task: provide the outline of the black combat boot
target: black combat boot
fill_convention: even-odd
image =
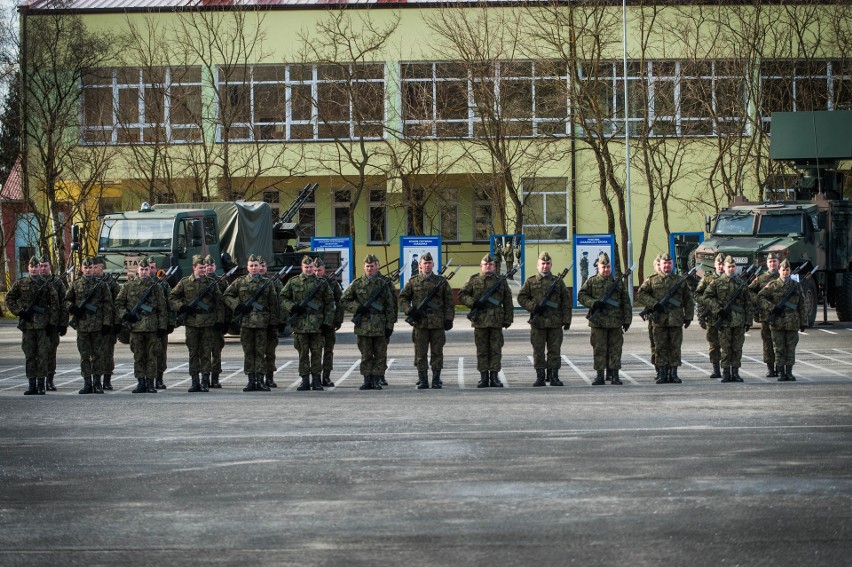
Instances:
[[[669,383],[669,366],[660,366],[657,373],[658,378],[655,380],[656,384],[664,384]]]
[[[264,373],[255,373],[255,391],[264,391],[268,392],[271,390],[265,382],[266,374]]]
[[[490,387],[497,387],[501,388],[505,386],[499,378],[499,371],[490,371]]]
[[[665,376],[662,372],[662,367],[654,365],[655,371],[655,382],[659,384],[664,383],[666,382],[659,381]]]
[[[201,391],[199,375],[196,372],[191,375],[191,386],[188,390],[188,392],[192,393]]]
[[[778,381],[780,382],[789,381],[789,378],[787,374],[787,367],[782,365],[781,364],[778,368],[779,376],[777,380]]]
[[[725,367],[723,370],[723,376],[721,382],[722,383],[728,383],[732,382],[731,370],[730,367]]]
[[[682,381],[678,375],[678,366],[669,367],[669,375],[668,379],[669,383],[673,383],[678,384],[682,383]]]
[[[330,379],[331,370],[324,370],[322,374],[322,386],[325,387],[334,387],[334,384]]]
[[[484,371],[480,373],[481,377],[477,384],[477,388],[486,388],[490,386],[489,381],[490,383],[489,373],[488,371]]]
[[[157,390],[155,386],[155,379],[151,378],[147,378],[146,383],[146,389],[147,393],[157,393]]]
[[[253,373],[249,373],[247,376],[247,385],[243,389],[244,392],[250,392],[256,390],[256,375]]]
[[[742,383],[744,380],[740,377],[739,372],[739,367],[732,367],[731,372],[731,378],[733,382],[738,382]]]
[[[158,373],[157,377],[156,378],[155,389],[165,389],[167,388],[163,381],[163,373]]]
[[[605,381],[608,382],[612,382],[612,378],[608,370],[607,370],[605,374]]]
[[[359,385],[359,390],[369,390],[373,389],[373,383],[372,376],[366,374],[363,378],[363,383],[360,387]]]
[[[147,391],[146,380],[145,378],[137,378],[137,386],[133,391],[132,389],[132,393],[146,393]]]
[[[777,367],[772,363],[767,363],[767,372],[765,376],[765,377],[769,378],[770,377],[779,377],[779,368],[781,367]]]
[[[711,379],[721,378],[721,372],[720,363],[718,362],[714,362],[713,364],[712,362],[713,371],[710,376]]]
[[[593,386],[600,385],[605,385],[604,370],[597,370],[596,373],[596,378],[592,383]]]
[[[210,382],[209,383],[210,378],[210,374],[208,373],[202,373],[201,380],[201,392],[209,392]]]
[[[212,388],[221,389],[222,387],[219,380],[219,374],[217,373],[212,373],[211,378],[210,388]]]
[[[49,391],[56,391],[56,388],[54,384],[54,374],[50,373],[52,374],[48,374],[46,382],[46,390]]]
[[[93,392],[92,384],[92,380],[91,376],[83,376],[84,384],[83,388],[78,391],[78,394],[92,394]]]
[[[266,379],[266,383],[265,383],[268,388],[276,388],[279,386],[275,383],[274,378],[274,372],[271,371],[266,373],[265,377]]]
[[[104,374],[103,379],[103,389],[106,390],[112,391],[113,389],[112,385],[111,384],[111,379],[112,375],[110,374]]]
[[[371,377],[371,382],[374,390],[382,390],[381,377],[379,376],[375,376],[375,375]]]
[[[615,385],[623,385],[623,382],[620,380],[619,375],[619,371],[620,370],[616,369],[615,370],[611,370],[609,376],[610,374],[612,384]]]
[[[36,385],[37,387],[37,394],[40,395],[45,395],[46,392],[45,387],[46,381],[46,377],[39,377],[38,376]]]
[[[386,380],[384,375],[380,376],[378,376],[380,386],[388,386],[388,382]]]
[[[101,381],[101,375],[94,375],[92,378],[92,386],[94,394],[104,394],[104,390]]]
[[[442,389],[442,381],[440,377],[441,373],[441,370],[433,370],[432,389]]]
[[[564,386],[563,381],[562,383],[558,376],[559,371],[558,367],[550,370],[550,382],[551,386]]]
[[[28,381],[29,389],[24,392],[24,395],[36,395],[37,393],[37,383],[36,378],[28,378]]]
[[[428,371],[418,371],[419,380],[417,385],[417,389],[428,389],[429,387]]]
[[[324,391],[322,384],[321,378],[319,374],[314,374],[312,377],[311,389],[315,391]]]
[[[310,382],[310,378],[308,375],[304,375],[300,377],[301,379],[301,384],[297,387],[297,391],[309,391],[311,388]]]
[[[546,386],[546,373],[545,369],[536,369],[536,379],[532,387],[541,387]]]
[[[796,381],[796,379],[792,371],[793,366],[791,363],[790,365],[786,365],[786,372],[788,381]]]

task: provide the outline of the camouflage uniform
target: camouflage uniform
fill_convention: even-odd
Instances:
[[[163,291],[166,301],[167,332],[164,336],[160,337],[161,346],[158,357],[157,364],[157,372],[155,385],[156,389],[167,389],[162,379],[167,368],[168,337],[173,331],[176,326],[177,313],[172,309],[168,300],[171,292],[171,287],[166,279],[159,283]],[[157,277],[157,274],[152,274],[153,279]]]
[[[265,378],[267,387],[272,388],[278,388],[274,380],[274,374],[277,369],[276,360],[276,351],[279,344],[279,327],[284,321],[277,320],[272,322],[267,329],[266,356],[266,367]],[[274,274],[264,274],[263,278],[274,278],[272,284],[276,297],[279,297],[280,293],[284,287],[280,279]]]
[[[586,280],[578,293],[578,302],[591,309],[601,301],[611,287],[616,284],[615,290],[605,305],[599,305],[594,315],[589,316],[589,325],[591,329],[590,342],[593,349],[593,364],[598,377],[592,385],[604,385],[604,371],[608,374],[614,385],[622,384],[618,375],[620,371],[623,342],[623,332],[629,328],[632,320],[632,309],[628,293],[622,281],[611,276],[605,277],[599,273]],[[600,259],[599,266],[605,261]],[[609,264],[608,257],[605,262]]]
[[[304,391],[309,389],[323,390],[321,379],[323,336],[326,331],[333,328],[336,307],[332,291],[325,281],[313,275],[303,273],[289,280],[280,294],[281,309],[289,314],[294,336],[294,345],[299,355],[299,374],[303,381],[297,389]],[[306,306],[300,305],[312,292],[316,286],[321,286]]]
[[[355,313],[353,320],[355,326],[354,330],[361,355],[360,373],[365,378],[360,390],[381,389],[382,385],[381,380],[387,368],[387,346],[398,316],[398,307],[396,297],[392,289],[393,281],[377,273],[372,277],[362,276],[353,281],[342,295],[340,303],[346,311]],[[376,293],[380,294],[369,306],[364,305]],[[368,260],[379,260],[374,256],[367,256]]]
[[[244,354],[244,371],[248,377],[248,383],[243,391],[270,391],[263,381],[266,370],[266,360],[268,329],[270,325],[277,324],[280,318],[279,304],[273,285],[267,284],[254,304],[247,307],[243,306],[258,290],[267,281],[259,274],[254,276],[249,274],[234,281],[225,291],[224,300],[227,307],[234,312],[235,317],[240,317],[243,310],[247,310],[242,316],[240,323],[240,341]]]
[[[561,347],[563,340],[563,331],[570,328],[572,316],[572,296],[562,279],[550,272],[539,272],[527,279],[518,295],[518,303],[531,314],[530,323],[530,338],[534,353],[533,362],[537,377],[534,386],[544,386],[546,377],[554,387],[563,385],[558,376],[558,371],[561,366]],[[556,279],[556,284],[554,289],[546,299],[544,307],[539,307],[547,292]],[[546,252],[539,255],[539,260],[546,258],[550,262],[550,257]]]
[[[507,245],[503,251],[503,258],[505,262],[506,269],[506,273],[510,272],[513,269],[515,260],[515,250],[511,245]]]
[[[77,333],[77,346],[81,360],[81,374],[84,379],[84,387],[79,394],[104,393],[100,377],[105,374],[108,364],[107,358],[108,352],[104,347],[104,342],[110,340],[113,335],[112,327],[115,319],[114,301],[108,286],[93,276],[80,278],[73,282],[64,299],[68,310],[73,316],[70,323]]]
[[[167,335],[168,319],[167,301],[161,285],[157,283],[155,278],[149,277],[131,279],[123,285],[116,299],[116,314],[130,330],[130,346],[134,359],[134,375],[138,383],[134,393],[156,393],[155,380],[158,370],[162,340]],[[139,320],[135,320],[131,312],[146,292],[152,285],[153,287],[144,304],[137,315]]]
[[[756,299],[757,294],[761,290],[770,282],[778,278],[778,270],[763,272],[755,278],[749,286],[749,290],[752,294],[755,301],[754,320],[761,323],[762,360],[767,365],[768,371],[765,377],[778,377],[778,371],[775,364],[775,359],[771,328],[767,320],[769,314],[764,314],[759,304]]]
[[[472,319],[477,357],[477,369],[481,374],[481,379],[477,387],[503,387],[498,377],[502,366],[502,348],[504,344],[503,328],[508,328],[513,321],[513,298],[507,282],[500,279],[496,273],[488,275],[480,274],[473,274],[459,292],[459,303],[476,309],[476,314]],[[483,305],[475,305],[499,280],[500,284],[497,289]],[[486,256],[481,262],[490,261],[491,256]]]
[[[710,309],[710,317],[714,320],[721,315],[718,332],[721,348],[721,365],[723,369],[723,377],[722,382],[741,382],[742,378],[739,375],[746,329],[752,325],[752,305],[750,293],[747,288],[743,289],[731,306],[729,315],[725,315],[722,310],[728,303],[739,288],[745,285],[741,278],[724,274],[714,280],[707,288],[704,293],[705,300]],[[732,259],[728,257],[725,263],[733,263]]]
[[[709,285],[715,280],[719,278],[721,274],[715,270],[703,277],[697,286],[694,295],[698,319],[700,327],[706,330],[706,337],[709,347],[708,352],[713,371],[710,378],[721,378],[721,371],[720,367],[721,357],[721,346],[719,340],[719,331],[715,326],[715,318],[711,313],[711,307],[704,296]],[[715,264],[721,264],[724,259],[720,253],[715,259]]]
[[[60,301],[55,288],[40,276],[28,276],[17,281],[13,284],[6,297],[7,306],[12,314],[20,318],[18,327],[22,332],[22,349],[25,356],[25,364],[29,387],[24,395],[44,394],[46,377],[48,373],[48,365],[49,351],[51,347],[50,338],[51,327],[56,327],[60,320]],[[37,301],[33,303],[35,293],[41,288]],[[32,302],[34,310],[27,311]]]
[[[681,348],[683,337],[683,329],[690,324],[694,316],[694,303],[692,293],[685,283],[679,287],[678,292],[673,299],[681,305],[670,303],[667,310],[652,313],[654,346],[656,358],[654,364],[660,367],[660,377],[657,383],[680,383],[680,379],[677,375],[677,368],[681,363]],[[659,270],[644,281],[637,291],[636,304],[653,309],[666,296],[670,289],[685,277],[671,273],[667,275]],[[664,262],[671,262],[670,256],[666,254],[660,259]]]
[[[791,369],[795,363],[795,350],[799,339],[798,332],[803,331],[807,325],[807,313],[804,296],[799,283],[788,277],[786,281],[779,277],[766,284],[758,293],[758,299],[767,320],[773,316],[774,309],[775,320],[768,324],[771,328],[775,359],[775,363],[780,375],[779,381],[796,381]],[[785,304],[778,308],[778,304],[793,287],[795,290]]]
[[[210,375],[213,369],[213,355],[216,350],[217,325],[224,323],[224,306],[222,294],[215,278],[206,275],[198,278],[193,274],[180,280],[170,294],[169,299],[172,310],[178,314],[178,321],[185,325],[186,343],[189,353],[189,371],[192,383],[189,392],[208,392],[210,384]],[[201,298],[193,308],[189,304],[199,297]],[[198,261],[203,262],[199,256]]]
[[[332,293],[335,305],[335,309],[332,327],[323,332],[322,371],[322,385],[325,387],[333,387],[334,383],[330,379],[330,375],[333,369],[333,361],[334,349],[336,342],[336,332],[342,325],[344,314],[344,307],[341,301],[343,291],[338,280],[332,278],[328,278],[327,283]],[[317,258],[317,266],[321,260]]]
[[[420,304],[434,289],[438,289],[420,317],[410,323],[414,326],[412,336],[415,347],[415,357],[414,364],[418,371],[419,378],[418,389],[425,389],[429,387],[428,370],[431,365],[433,376],[432,388],[437,389],[442,388],[441,372],[443,367],[443,348],[446,342],[446,331],[451,329],[455,313],[453,294],[448,281],[442,276],[434,272],[427,276],[421,273],[407,281],[399,297],[403,311],[407,316],[412,315]],[[431,261],[431,255],[427,253],[420,259]],[[431,361],[427,358],[431,350]]]
[[[219,377],[222,371],[221,354],[225,345],[224,337],[227,332],[229,324],[233,317],[231,310],[224,303],[224,296],[223,299],[223,322],[216,326],[216,331],[214,335],[214,348],[212,354],[212,363],[210,388],[221,388]],[[218,286],[223,296],[229,284],[224,278],[219,280]],[[205,264],[209,266],[216,265],[211,255],[205,256]]]
[[[57,353],[60,342],[60,337],[65,335],[67,330],[69,319],[69,315],[64,303],[64,299],[68,289],[61,277],[57,277],[52,280],[52,284],[55,289],[60,302],[58,323],[53,329],[50,334],[50,344],[48,364],[48,373],[46,381],[46,389],[50,391],[57,391],[53,383],[57,362]]]

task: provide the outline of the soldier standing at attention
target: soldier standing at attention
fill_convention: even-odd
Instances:
[[[189,371],[191,378],[191,386],[187,392],[209,392],[210,376],[212,371],[217,331],[216,325],[224,322],[224,311],[222,294],[214,279],[208,276],[204,260],[200,254],[192,257],[192,274],[181,279],[169,296],[171,307],[186,326],[186,343],[189,353]]]
[[[495,263],[495,273],[499,275],[501,272],[501,267],[505,248],[502,243],[496,242],[495,247],[494,256],[493,256]]]
[[[332,293],[335,305],[335,309],[332,328],[323,333],[322,376],[321,382],[323,387],[334,387],[334,383],[330,380],[330,376],[333,369],[333,361],[334,347],[336,343],[336,332],[342,325],[344,314],[344,307],[341,301],[342,291],[340,284],[336,279],[326,282]],[[322,259],[318,257],[315,261],[315,274],[317,278],[321,279],[325,277],[326,273],[326,267]],[[384,372],[380,373],[383,377]]]
[[[240,321],[240,341],[244,354],[244,370],[248,378],[247,385],[243,388],[243,392],[260,391],[271,391],[265,382],[268,327],[279,320],[279,307],[278,298],[272,285],[261,277],[259,256],[249,255],[247,263],[248,274],[234,281],[224,293],[224,301],[226,305]],[[263,287],[258,296],[253,296]]]
[[[160,337],[161,345],[157,366],[156,382],[155,385],[156,389],[166,389],[163,379],[164,373],[167,367],[168,336],[173,332],[176,325],[176,312],[173,311],[168,300],[171,290],[169,283],[165,279],[159,283],[163,291],[166,300],[167,332],[165,336]],[[148,260],[152,279],[158,277],[156,261],[152,256]]]
[[[77,346],[81,359],[81,371],[84,381],[84,386],[78,394],[104,393],[101,377],[106,374],[108,350],[104,348],[104,340],[110,340],[113,334],[112,327],[115,318],[114,301],[108,285],[94,277],[94,259],[86,258],[81,265],[82,277],[73,282],[64,298],[68,311],[73,316],[72,323],[77,332]]]
[[[719,341],[719,330],[715,326],[715,318],[712,314],[712,308],[704,295],[709,285],[725,273],[724,264],[724,256],[720,253],[715,257],[714,264],[715,271],[705,275],[699,283],[695,292],[695,299],[698,315],[699,324],[702,329],[706,329],[706,337],[709,347],[709,356],[713,369],[710,378],[722,378],[720,365],[721,359],[721,347]]]
[[[795,350],[799,339],[798,332],[804,332],[807,327],[807,312],[804,298],[800,284],[791,278],[791,265],[786,259],[780,263],[778,278],[772,280],[763,287],[758,294],[758,298],[761,303],[762,311],[767,314],[766,320],[772,319],[770,325],[774,347],[775,365],[779,374],[778,381],[796,381],[792,369],[795,363]],[[779,304],[792,288],[796,288],[785,303]]]
[[[274,374],[277,369],[276,360],[276,350],[279,343],[278,334],[278,329],[281,323],[279,320],[270,321],[270,325],[267,329],[265,383],[268,388],[276,388],[278,387],[274,380]],[[275,279],[270,284],[273,288],[277,298],[284,287],[279,278],[268,274],[268,268],[265,259],[261,256],[257,256],[260,266],[260,274],[265,279],[272,277]]]
[[[537,267],[538,273],[527,279],[518,296],[518,303],[531,314],[530,323],[530,338],[534,353],[534,367],[536,371],[536,380],[532,386],[537,387],[546,386],[545,379],[549,379],[552,386],[564,386],[558,376],[558,371],[561,366],[561,345],[563,341],[563,332],[570,329],[572,314],[572,305],[571,296],[563,280],[551,273],[552,263],[550,255],[545,251],[538,256]]]
[[[511,292],[506,281],[499,278],[496,273],[496,265],[493,257],[485,255],[480,262],[480,274],[473,274],[459,292],[459,301],[472,309],[472,319],[477,356],[477,369],[481,376],[476,388],[497,387],[504,387],[499,378],[502,358],[502,348],[504,344],[503,329],[509,327],[513,321],[513,301]],[[485,297],[487,292],[499,282],[499,287],[489,297]],[[507,261],[507,271],[510,266]]]
[[[51,279],[51,284],[56,291],[59,299],[59,317],[57,325],[54,326],[50,334],[50,345],[48,361],[48,373],[46,379],[46,391],[56,391],[54,384],[54,378],[56,370],[56,357],[60,341],[60,337],[65,335],[67,331],[68,321],[68,314],[63,301],[68,289],[66,285],[60,277],[52,278],[52,268],[48,255],[43,255],[40,260],[39,264],[39,268],[41,276],[46,279]]]
[[[321,379],[323,339],[324,335],[333,329],[334,317],[336,308],[331,290],[326,282],[316,277],[314,260],[305,255],[301,263],[302,273],[288,281],[280,295],[281,310],[289,313],[294,336],[294,345],[299,355],[299,374],[302,382],[296,389],[300,391],[314,390],[319,391],[324,390]]]
[[[419,274],[407,281],[399,297],[404,313],[409,317],[408,321],[413,327],[413,340],[415,347],[415,366],[418,371],[418,389],[429,389],[428,370],[431,366],[433,378],[432,389],[442,389],[441,373],[443,366],[443,348],[446,342],[446,331],[452,329],[455,312],[453,294],[447,279],[434,272],[434,261],[430,252],[421,255],[419,266]],[[429,301],[418,310],[425,299],[430,296]]]
[[[143,259],[138,266],[137,278],[127,281],[122,287],[116,299],[116,313],[130,329],[130,346],[134,359],[134,374],[138,383],[132,393],[157,393],[155,384],[162,341],[167,336],[168,318],[167,300],[162,288],[151,275],[151,269],[147,260]],[[145,301],[141,301],[149,290]],[[135,309],[138,304],[140,309]]]
[[[659,378],[655,381],[659,384],[682,382],[677,373],[677,369],[681,362],[681,347],[683,339],[683,329],[688,328],[694,316],[694,303],[692,293],[685,282],[679,286],[675,295],[667,305],[663,305],[661,301],[673,286],[677,285],[685,276],[673,274],[673,259],[667,252],[660,257],[660,269],[643,282],[637,293],[636,304],[652,309],[655,362],[660,367]]]
[[[757,293],[761,290],[771,281],[778,278],[779,261],[776,253],[770,252],[767,256],[766,262],[767,272],[762,273],[755,278],[749,286],[749,290],[753,295],[756,304],[755,313],[755,320],[761,322],[761,336],[763,351],[763,360],[767,367],[767,372],[766,377],[779,377],[778,369],[775,364],[774,349],[770,324],[767,322],[768,314],[764,314],[757,303],[756,298]]]
[[[615,385],[622,385],[619,375],[623,343],[623,333],[629,329],[632,319],[632,309],[628,293],[621,279],[612,277],[612,267],[607,253],[602,253],[598,260],[598,272],[583,284],[578,294],[578,302],[591,309],[589,319],[591,330],[590,342],[593,350],[596,379],[591,385],[605,385],[605,375]],[[615,290],[605,302],[604,297],[611,288]]]
[[[751,327],[753,320],[751,295],[742,279],[736,276],[737,267],[732,257],[727,255],[724,260],[724,274],[710,283],[704,293],[712,318],[719,321],[718,336],[721,348],[721,363],[723,370],[722,383],[743,382],[739,374],[742,356],[742,350],[747,330]],[[739,288],[743,288],[735,300],[734,295]]]
[[[120,322],[116,315],[110,327],[108,329],[106,322],[102,328],[102,334],[105,340],[101,345],[105,352],[105,367],[103,379],[103,389],[111,391],[113,388],[111,384],[111,379],[115,366],[115,362],[114,353],[117,340],[117,334]],[[98,255],[94,260],[94,277],[99,281],[104,278],[108,278],[104,285],[108,287],[114,303],[120,290],[120,286],[116,280],[105,273],[105,259]]]
[[[228,286],[228,282],[224,278],[218,281],[219,290],[223,297],[223,302],[222,306],[223,314],[223,321],[218,323],[214,326],[215,330],[214,337],[214,348],[212,354],[212,359],[211,376],[209,388],[221,389],[219,378],[222,371],[221,358],[221,354],[225,345],[224,336],[228,329],[228,324],[232,317],[231,311],[224,303],[224,293]],[[207,255],[204,260],[207,276],[215,278],[216,266],[215,261],[211,255]]]
[[[24,353],[26,374],[30,388],[23,395],[45,395],[45,384],[47,375],[51,333],[58,324],[60,315],[59,298],[54,287],[40,275],[39,260],[34,256],[29,263],[29,276],[18,280],[13,284],[6,297],[7,306],[11,313],[20,319],[18,327],[22,332],[22,349]]]
[[[346,311],[354,312],[355,332],[361,357],[360,371],[363,377],[363,383],[358,389],[363,390],[382,390],[382,381],[387,365],[387,347],[397,319],[398,307],[391,280],[379,274],[379,259],[370,253],[364,260],[364,275],[356,279],[342,295],[341,302]]]

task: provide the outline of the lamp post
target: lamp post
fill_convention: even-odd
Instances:
[[[628,83],[627,22],[627,17],[626,0],[622,0],[623,46],[623,78],[624,100],[624,128],[625,150],[625,178],[627,237],[627,261],[626,266],[633,266],[632,217],[631,188],[630,143]],[[628,293],[632,303],[633,297],[633,273],[629,277]]]

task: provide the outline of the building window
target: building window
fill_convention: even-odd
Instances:
[[[280,217],[280,192],[276,190],[269,191],[263,191],[262,196],[263,202],[269,203],[272,213],[273,220],[277,221]]]
[[[333,190],[333,199],[334,203],[333,212],[334,216],[333,220],[334,232],[334,236],[341,237],[351,236],[350,212],[351,200],[351,190],[347,189]]]
[[[494,233],[493,215],[494,211],[492,202],[486,190],[482,188],[476,188],[474,195],[474,241],[489,241],[490,235]]]
[[[459,241],[458,204],[458,191],[455,189],[445,189],[439,194],[440,198],[439,205],[440,225],[442,240],[446,242],[455,242]]]
[[[836,110],[846,110],[852,108],[852,68],[849,63],[833,61],[801,61],[770,60],[761,62],[761,81],[760,85],[761,97],[761,118],[765,129],[768,129],[772,112]]]
[[[387,191],[383,190],[369,190],[369,237],[370,243],[385,243],[388,241],[387,220]]]
[[[160,67],[156,68],[110,68],[94,69],[82,79],[82,144],[144,144],[194,142],[201,138],[201,67]]]
[[[554,241],[559,242],[567,240],[568,230],[568,180],[564,178],[538,178],[523,180],[524,210],[524,231],[527,241]]]

